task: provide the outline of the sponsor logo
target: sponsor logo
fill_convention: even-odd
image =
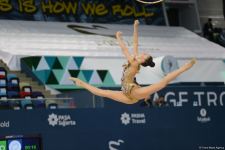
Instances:
[[[126,125],[131,123],[130,122],[131,119],[129,114],[125,112],[125,113],[122,114],[121,117],[122,124]]]
[[[0,128],[9,128],[10,126],[10,122],[8,121],[2,121],[4,122],[0,122]],[[0,150],[1,150],[1,149],[0,148]]]
[[[109,141],[109,150],[119,150],[118,148],[123,142],[124,144],[124,141],[120,139],[117,141]]]
[[[49,125],[53,126],[53,127],[57,126],[61,126],[65,127],[68,126],[72,126],[76,125],[76,121],[72,120],[70,115],[58,115],[53,113],[49,115],[48,118]]]
[[[131,124],[144,124],[146,123],[145,114],[143,113],[131,113],[129,114],[125,112],[122,114],[121,115],[121,119],[120,117],[122,124],[126,125]]]
[[[13,140],[9,142],[9,147],[8,145],[9,149],[10,150],[22,150],[22,145],[21,141],[17,140]]]
[[[206,109],[202,108],[200,111],[200,116],[197,116],[197,121],[202,122],[200,123],[205,123],[211,121],[211,118],[207,116],[207,112]]]
[[[6,150],[6,141],[0,141],[0,150]]]

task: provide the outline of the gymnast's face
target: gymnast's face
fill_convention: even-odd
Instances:
[[[141,53],[138,57],[139,63],[144,63],[150,56],[150,55],[145,53]]]

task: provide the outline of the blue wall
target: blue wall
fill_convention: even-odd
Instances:
[[[90,102],[88,105],[82,104],[84,108],[70,109],[44,110],[22,110],[18,111],[6,110],[0,110],[0,142],[2,136],[11,135],[41,135],[44,150],[88,150],[92,149],[97,150],[103,150],[107,149],[114,150],[118,149],[133,150],[187,150],[210,149],[224,149],[225,143],[225,111],[224,106],[225,94],[224,86],[220,85],[210,85],[206,86],[192,85],[185,85],[181,84],[174,86],[170,86],[159,92],[152,95],[154,100],[159,96],[163,96],[168,103],[168,107],[151,107],[147,108],[141,107],[139,103],[134,105],[127,105],[115,102],[104,98],[104,103],[99,103],[96,109],[92,108],[90,95],[83,91],[83,95],[79,95],[79,91],[77,91],[76,102],[82,101]]]
[[[115,109],[84,109],[50,110],[14,111],[1,111],[1,116],[0,121],[1,125],[0,132],[1,136],[6,135],[18,135],[41,134],[44,150],[75,150],[85,150],[96,149],[101,150],[109,149],[109,143],[114,148],[130,150],[150,150],[166,150],[170,149],[177,150],[183,149],[192,150],[201,149],[198,147],[207,147],[211,146],[224,147],[225,139],[225,132],[224,128],[225,124],[224,115],[224,108],[213,108],[207,109],[207,115],[202,117],[199,108],[179,108],[165,107],[167,108],[139,109]],[[121,122],[121,116],[126,113],[130,119],[126,125]],[[57,120],[53,127],[48,121],[50,115],[56,116]],[[205,123],[198,121],[198,117],[206,118],[210,117],[210,121],[204,122]],[[113,144],[113,141],[119,142],[118,140],[123,141],[118,145]],[[66,126],[62,126],[59,122],[63,122],[67,124]],[[3,122],[8,123],[8,125],[3,126]]]

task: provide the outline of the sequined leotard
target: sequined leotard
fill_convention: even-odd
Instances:
[[[128,64],[123,65],[124,69],[123,71],[123,75],[121,79],[121,87],[122,85],[121,89],[126,96],[132,101],[136,101],[134,102],[139,101],[131,95],[131,93],[132,89],[136,87],[140,87],[139,85],[135,83],[135,77],[132,73],[131,75],[131,67],[130,69],[131,64],[130,63],[126,63]],[[138,65],[137,73],[140,69],[140,65]]]

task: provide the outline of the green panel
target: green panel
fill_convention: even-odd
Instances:
[[[74,60],[78,67],[79,69],[83,61],[84,57],[73,57]]]
[[[105,78],[105,77],[108,71],[106,70],[97,70],[97,72],[99,75],[102,81],[103,83]]]
[[[47,84],[58,84],[58,82],[53,72],[51,71],[48,79],[46,83]]]
[[[70,91],[76,89],[84,89],[82,87],[76,86],[74,84],[72,85],[48,85],[49,87],[59,90],[63,92],[66,91]],[[113,85],[111,86],[106,86],[109,87],[115,87],[119,88],[121,86],[119,85]],[[98,85],[94,85],[95,87],[99,87],[100,86]],[[101,85],[100,85],[101,88],[103,86]]]
[[[53,66],[52,69],[63,69],[62,65],[61,64],[58,59],[59,58],[56,58]]]

